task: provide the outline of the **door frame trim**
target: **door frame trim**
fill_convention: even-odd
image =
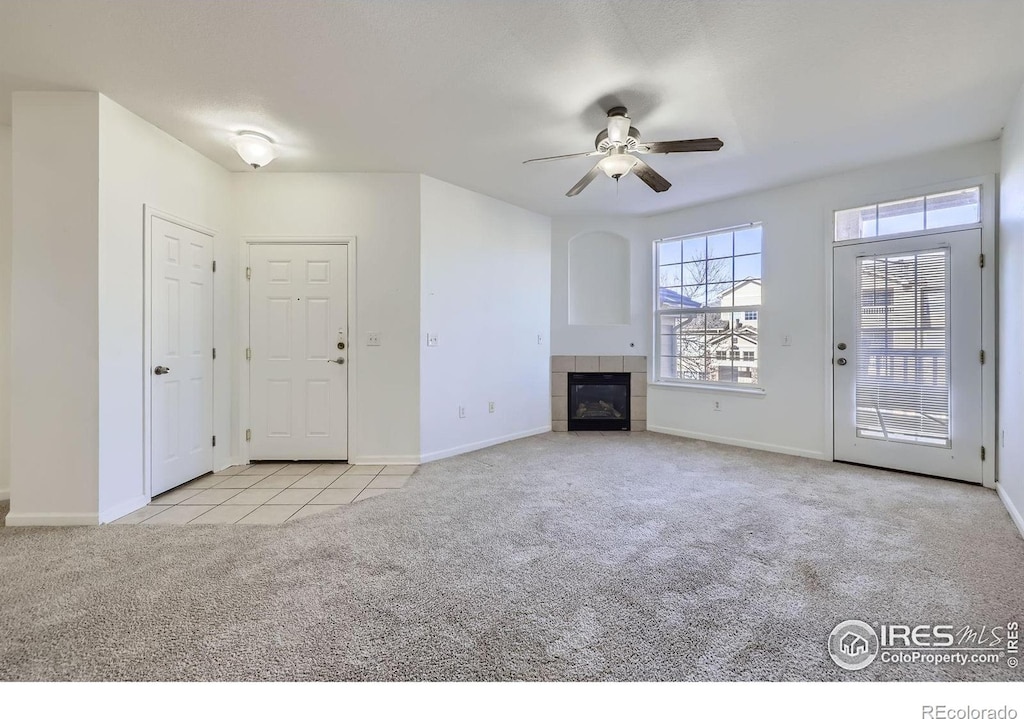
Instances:
[[[251,362],[245,359],[245,348],[251,346],[250,283],[245,277],[246,268],[250,266],[250,248],[254,245],[343,245],[347,247],[348,283],[347,312],[348,335],[347,376],[348,412],[347,425],[348,462],[359,456],[357,452],[356,422],[358,403],[357,384],[354,380],[359,364],[359,349],[356,305],[357,295],[357,237],[353,235],[245,235],[240,238],[245,251],[240,255],[239,278],[239,322],[238,333],[240,348],[238,355],[240,381],[238,394],[240,425],[239,429],[240,457],[243,464],[251,461],[250,444],[245,438],[245,429],[251,426]]]
[[[219,233],[215,230],[159,209],[149,204],[143,204],[143,360],[143,449],[143,493],[148,499],[152,499],[152,379],[150,371],[152,363],[152,291],[153,287],[152,272],[152,223],[154,219],[161,219],[208,236],[213,244],[211,250],[215,259]],[[212,272],[211,282],[211,327],[216,341],[216,273]],[[214,363],[210,386],[214,428],[216,428],[216,393],[217,371]],[[211,461],[211,472],[216,468],[215,451]]]
[[[997,330],[998,317],[997,288],[998,259],[997,250],[997,213],[999,199],[996,174],[978,176],[892,191],[880,191],[852,196],[835,201],[837,206],[822,208],[824,233],[827,246],[825,261],[825,332],[826,344],[823,348],[822,364],[825,381],[825,400],[823,410],[823,426],[828,428],[825,439],[825,456],[835,462],[834,383],[833,378],[834,312],[834,248],[912,236],[921,236],[981,227],[982,251],[987,258],[982,273],[982,344],[986,354],[986,361],[982,368],[982,438],[988,454],[983,464],[982,486],[995,489],[998,447],[996,389],[998,359]],[[877,202],[886,202],[897,197],[906,197],[954,190],[975,185],[981,186],[981,220],[979,224],[889,235],[857,241],[834,242],[834,212],[839,209]]]

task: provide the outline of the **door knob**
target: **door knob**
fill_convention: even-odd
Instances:
[[[841,342],[837,344],[837,349],[841,350],[839,351],[845,350],[847,349],[847,345],[845,342]]]
[[[847,359],[842,357],[841,357],[836,360],[836,361],[838,365],[843,366],[847,364]]]
[[[345,363],[345,358],[343,357],[339,357],[333,360],[327,360],[328,362],[335,363],[340,365]]]
[[[157,366],[154,370],[155,375],[164,375],[170,373],[170,368],[163,366]]]

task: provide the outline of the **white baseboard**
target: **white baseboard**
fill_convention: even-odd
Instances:
[[[821,452],[786,446],[707,434],[680,430],[672,428],[648,425],[647,430],[652,432],[734,446],[820,460],[826,460],[830,459]]]
[[[421,463],[447,458],[511,441],[550,432],[552,428],[548,425],[498,437],[467,444],[443,450],[423,454],[420,458]]]
[[[105,524],[111,522],[139,509],[147,505],[151,499],[147,496],[141,495],[102,511],[98,515],[99,524]]]
[[[998,494],[1022,537],[1024,537],[1024,517],[1008,496],[1000,483],[997,483],[996,488]]]
[[[5,521],[6,527],[59,526],[95,526],[99,524],[98,515],[94,513],[84,514],[36,513],[12,513],[7,515]]]
[[[214,472],[218,472],[233,466],[244,465],[249,463],[246,461],[235,458],[230,458],[223,466],[217,467],[217,465],[214,465]]]

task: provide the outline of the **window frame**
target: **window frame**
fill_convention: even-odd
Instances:
[[[661,377],[661,354],[660,333],[661,321],[664,316],[693,316],[721,314],[725,311],[744,315],[748,312],[757,312],[759,316],[764,306],[763,293],[760,304],[754,305],[732,305],[724,308],[709,306],[699,309],[660,309],[660,294],[662,289],[660,283],[659,248],[662,243],[705,237],[755,228],[761,228],[761,245],[758,254],[762,258],[761,276],[758,281],[763,291],[764,273],[763,259],[764,255],[764,224],[760,221],[673,236],[658,238],[652,242],[652,321],[652,362],[651,385],[666,388],[760,395],[765,395],[765,387],[760,384],[761,352],[757,352],[756,361],[759,380],[757,384],[733,381],[718,381]],[[738,255],[729,255],[732,259]],[[743,361],[737,357],[735,361]]]
[[[963,183],[945,183],[905,194],[899,197],[890,197],[886,199],[871,199],[830,211],[831,239],[830,245],[837,246],[912,236],[921,236],[931,234],[949,232],[972,228],[982,228],[986,215],[986,183],[983,178],[974,178]],[[977,190],[978,198],[978,221],[952,225],[927,226],[927,198],[963,192],[969,190]],[[898,232],[877,233],[878,215],[878,207],[909,202],[920,199],[924,202],[922,221],[924,225],[922,229],[902,230]],[[839,224],[838,219],[840,213],[871,207],[876,207],[876,234],[844,239],[838,239]]]

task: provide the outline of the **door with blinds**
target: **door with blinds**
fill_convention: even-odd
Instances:
[[[833,348],[834,400],[834,457],[839,460],[978,483],[983,479],[982,273],[979,265],[981,230],[975,229],[839,246],[834,249],[834,325]]]

